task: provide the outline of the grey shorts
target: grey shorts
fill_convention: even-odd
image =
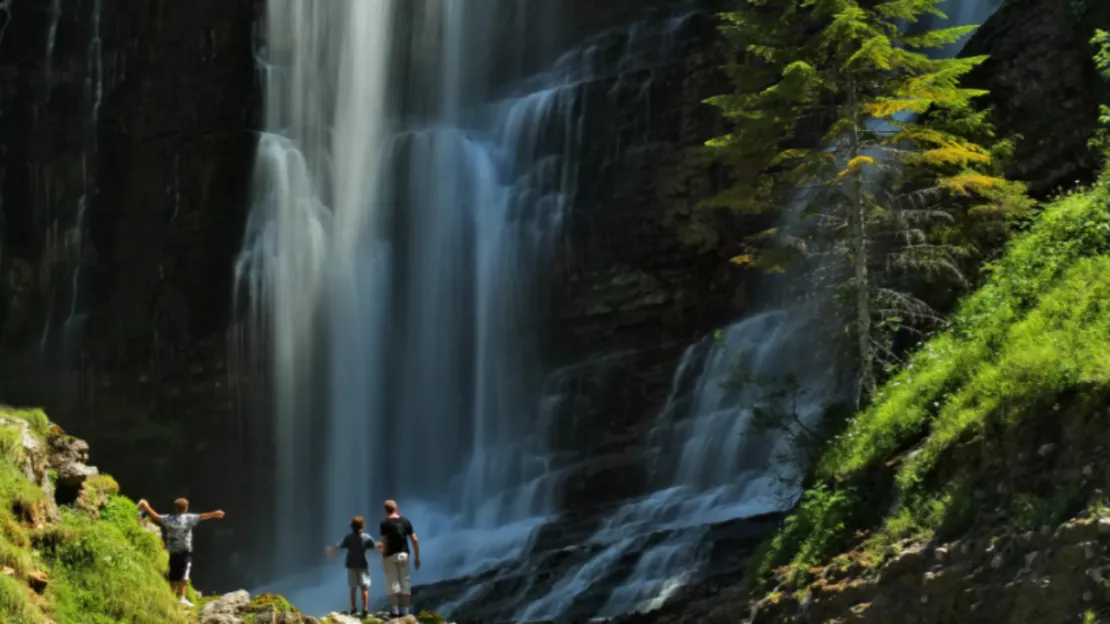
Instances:
[[[348,581],[348,586],[352,588],[369,588],[371,583],[368,569],[347,569]]]

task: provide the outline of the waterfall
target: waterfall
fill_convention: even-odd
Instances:
[[[931,28],[971,25],[981,25],[992,15],[1005,0],[945,0],[937,6],[949,19],[943,21],[930,15],[923,20],[925,27]],[[958,55],[970,37],[969,35],[961,40],[935,51],[934,55],[941,58],[951,58]]]
[[[616,81],[609,96],[629,94],[647,109],[650,67],[667,55],[681,15],[653,25],[634,24],[618,36],[624,47],[614,55],[610,39],[589,40],[557,57],[550,54],[559,15],[557,0],[269,0],[256,56],[265,86],[266,127],[257,144],[253,203],[235,269],[233,301],[252,357],[234,360],[267,362],[266,379],[273,404],[257,434],[274,441],[273,586],[309,612],[328,610],[344,595],[341,573],[321,559],[321,546],[338,539],[352,514],[367,515],[372,533],[383,499],[394,498],[415,523],[427,556],[417,584],[464,576],[525,555],[538,528],[560,511],[558,496],[565,467],[547,445],[560,387],[542,368],[543,326],[554,247],[577,194],[586,89],[604,78]],[[805,382],[794,411],[802,422],[813,422],[835,389],[835,370],[814,357],[813,306],[800,305],[751,316],[688,349],[647,444],[654,469],[650,494],[615,511],[592,537],[600,552],[522,612],[529,617],[557,617],[581,589],[612,578],[618,560],[635,554],[635,567],[616,583],[603,614],[654,607],[700,575],[706,556],[702,543],[712,523],[784,509],[797,498],[796,467],[774,461],[790,448],[783,436],[753,430],[755,411],[773,406],[763,389],[725,385],[738,364],[768,378],[794,374]],[[456,605],[483,596],[474,586]]]
[[[791,415],[801,427],[816,427],[826,406],[845,398],[835,359],[813,347],[824,342],[817,324],[820,301],[757,312],[688,348],[677,366],[669,397],[648,440],[649,464],[655,468],[651,493],[621,506],[606,519],[591,541],[602,548],[591,559],[564,574],[540,600],[521,606],[516,615],[523,621],[552,620],[567,616],[575,607],[575,599],[587,588],[600,583],[613,586],[607,602],[593,615],[604,618],[634,611],[649,611],[661,607],[675,592],[698,581],[707,567],[711,548],[704,542],[713,523],[788,510],[799,500],[803,460],[792,459],[791,431],[755,425],[755,410]],[[949,0],[938,7],[948,15],[948,21],[932,20],[924,25],[929,28],[983,23],[1004,0]],[[937,57],[955,57],[966,42],[967,38],[936,52]],[[800,210],[786,209],[783,225],[789,229]],[[620,566],[630,555],[636,560],[630,571],[622,571]],[[797,388],[779,386],[789,377],[801,381]],[[764,301],[780,300],[782,292],[764,293]],[[755,379],[755,383],[735,384],[738,375]]]
[[[575,151],[579,142],[578,67],[558,67],[527,82],[514,73],[541,51],[554,3],[510,0],[375,0],[268,0],[265,33],[258,54],[266,86],[266,128],[257,150],[254,202],[235,271],[235,311],[247,326],[248,346],[270,364],[277,491],[274,514],[276,571],[293,586],[282,590],[308,610],[331,608],[342,575],[319,567],[321,546],[341,536],[351,515],[366,514],[372,533],[384,499],[393,497],[414,521],[428,556],[416,582],[461,575],[521,553],[534,529],[553,511],[557,480],[546,452],[538,345],[531,327],[541,319],[553,244],[575,188]]]

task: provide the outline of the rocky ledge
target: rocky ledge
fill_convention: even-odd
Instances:
[[[281,596],[270,594],[263,594],[253,597],[244,589],[219,596],[200,599],[196,614],[200,624],[445,624],[445,620],[436,613],[423,612],[416,616],[393,617],[386,613],[377,613],[361,618],[339,613],[333,613],[321,618],[304,615],[292,606]]]

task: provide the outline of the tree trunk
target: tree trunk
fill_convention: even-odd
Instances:
[[[854,214],[852,234],[855,252],[853,260],[856,286],[856,320],[858,340],[860,375],[860,388],[857,407],[861,407],[870,399],[875,387],[871,342],[870,287],[867,263],[868,243],[866,228],[866,207],[863,195],[862,182],[857,175],[854,183],[856,194],[852,208]]]
[[[856,296],[856,331],[858,340],[859,378],[859,388],[857,394],[857,409],[862,407],[872,396],[875,387],[871,341],[870,288],[868,269],[867,207],[862,174],[863,167],[858,167],[852,173],[852,194],[850,210],[850,235],[852,239],[854,277]],[[862,155],[863,148],[859,130],[863,117],[857,103],[854,80],[849,80],[850,99],[849,110],[855,121],[852,128],[849,156],[850,161]]]

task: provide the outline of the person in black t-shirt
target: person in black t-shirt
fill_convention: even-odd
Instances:
[[[409,543],[411,539],[415,570],[420,570],[421,564],[419,541],[409,520],[399,514],[396,502],[388,499],[383,505],[387,516],[380,524],[380,534],[383,563],[386,577],[388,597],[392,608],[393,615],[409,615],[411,607],[411,584],[409,566]]]

